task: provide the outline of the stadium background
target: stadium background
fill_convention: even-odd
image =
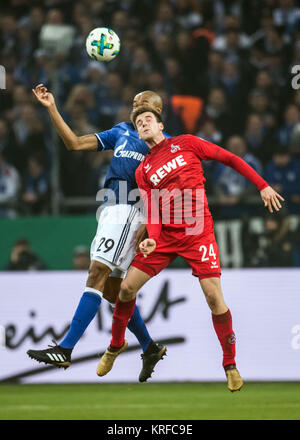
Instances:
[[[146,89],[156,90],[162,97],[164,104],[163,116],[167,131],[172,135],[189,132],[216,143],[241,156],[269,181],[285,198],[286,202],[281,213],[270,216],[266,214],[256,190],[242,178],[219,164],[205,163],[206,185],[221,253],[221,260],[223,268],[299,268],[300,261],[300,90],[293,80],[292,67],[300,65],[300,9],[294,0],[210,0],[174,0],[164,1],[128,0],[79,1],[49,0],[43,1],[11,0],[0,6],[0,63],[6,70],[6,88],[0,92],[0,267],[5,277],[9,272],[13,280],[17,280],[16,270],[29,270],[34,278],[34,270],[86,270],[89,262],[88,248],[96,228],[96,192],[102,187],[111,153],[69,153],[53,132],[47,112],[34,99],[30,89],[41,82],[54,91],[58,109],[77,135],[82,135],[108,129],[120,121],[128,120],[134,94]],[[94,62],[88,58],[84,47],[85,39],[90,30],[98,26],[108,26],[115,30],[121,39],[121,51],[116,59],[108,64]],[[73,45],[67,53],[49,56],[40,38],[43,25],[70,25],[74,32]],[[179,259],[172,265],[177,277],[186,265]],[[5,307],[6,295],[2,290],[1,302]],[[1,316],[1,325],[5,324],[7,316]]]

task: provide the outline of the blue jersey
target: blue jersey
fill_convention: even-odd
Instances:
[[[109,150],[113,150],[114,152],[106,177],[104,187],[113,190],[116,196],[117,202],[119,204],[119,181],[127,181],[127,195],[133,189],[137,188],[135,177],[135,172],[138,167],[150,150],[146,143],[140,139],[132,123],[127,122],[123,122],[118,124],[109,130],[98,133],[95,133],[98,141],[98,151]],[[164,133],[167,138],[169,136]],[[135,203],[133,200],[131,203]]]

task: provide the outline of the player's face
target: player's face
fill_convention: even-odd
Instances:
[[[161,133],[163,129],[163,124],[160,122],[158,122],[154,114],[150,112],[146,112],[141,114],[137,117],[135,122],[139,137],[143,140],[146,141],[152,140],[157,138]]]

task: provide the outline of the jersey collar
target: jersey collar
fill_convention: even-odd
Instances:
[[[154,154],[155,152],[161,148],[167,139],[165,137],[161,142],[157,144],[153,147],[150,150],[150,155]]]

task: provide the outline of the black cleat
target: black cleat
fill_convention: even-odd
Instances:
[[[166,354],[167,349],[164,345],[157,343],[155,346],[156,350],[148,354],[144,353],[141,356],[141,357],[143,361],[143,366],[139,376],[139,381],[142,382],[146,382],[148,378],[150,378],[154,370],[155,365],[159,362],[158,361],[162,359]]]
[[[65,369],[69,367],[71,363],[71,349],[65,349],[56,344],[54,340],[55,346],[47,346],[51,348],[43,350],[28,350],[27,353],[29,357],[39,362],[44,362],[42,363],[54,365],[60,368],[64,368]]]

